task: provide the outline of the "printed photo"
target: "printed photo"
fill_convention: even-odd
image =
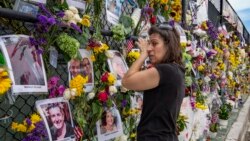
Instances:
[[[135,92],[134,96],[131,97],[131,108],[133,109],[137,109],[141,111],[143,106],[143,93],[139,92]]]
[[[117,24],[119,20],[119,18],[121,14],[121,12],[122,4],[120,0],[106,0],[106,7],[107,19],[110,23],[115,24]]]
[[[93,62],[91,60],[91,52],[85,49],[79,49],[79,51],[81,55],[82,58],[80,60],[78,59],[73,59],[68,63],[69,77],[69,81],[78,75],[82,75],[84,77],[88,76],[88,81],[86,85],[85,86],[85,91],[88,92],[92,91],[92,90],[94,86],[94,79]]]
[[[47,99],[37,101],[36,103],[36,107],[44,122],[46,126],[47,131],[49,136],[49,140],[52,141],[75,141],[74,128],[73,120],[72,119],[70,107],[69,102],[65,100],[61,97],[57,98]]]
[[[29,0],[29,2],[35,3],[39,3],[46,4],[46,1],[48,0]]]
[[[47,88],[47,82],[45,70],[42,58],[42,55],[37,52],[34,46],[31,46],[29,40],[29,36],[21,35],[7,35],[9,36],[4,36],[0,37],[1,43],[2,43],[1,48],[2,51],[6,60],[9,71],[10,76],[13,82],[13,89],[12,89],[14,94],[22,93],[26,93],[30,92],[34,93],[39,92],[43,93],[48,91]]]
[[[85,0],[67,0],[67,4],[70,6],[73,6],[81,10],[85,10],[86,2]]]
[[[108,58],[108,62],[109,68],[111,72],[111,73],[115,74],[117,79],[116,84],[116,86],[121,86],[121,81],[124,75],[128,70],[128,67],[125,60],[120,52],[116,50],[108,50],[108,53],[110,53],[112,57],[113,58]]]
[[[14,10],[20,12],[28,14],[36,17],[38,13],[39,8],[37,8],[39,7],[35,5],[24,1],[18,0],[16,0],[15,3],[14,7],[13,8]]]
[[[101,120],[97,122],[97,129],[98,137],[98,141],[105,141],[122,135],[123,133],[122,124],[119,111],[114,107],[108,109],[107,110],[106,108],[102,114]]]

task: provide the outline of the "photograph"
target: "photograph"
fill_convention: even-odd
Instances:
[[[47,85],[47,81],[46,76],[42,55],[37,52],[34,46],[31,46],[30,42],[29,41],[29,36],[23,35],[8,35],[6,36],[2,36],[0,37],[1,49],[3,53],[7,63],[7,65],[9,69],[10,78],[12,79],[13,85],[12,89],[13,94],[28,93],[30,92],[35,93],[44,93],[48,92]]]
[[[74,126],[71,114],[70,106],[68,101],[63,99],[62,97],[58,97],[60,98],[55,98],[40,100],[36,101],[36,107],[44,122],[46,127],[47,132],[49,136],[49,140],[52,141],[75,141],[74,128]]]
[[[116,50],[109,50],[107,51],[111,54],[112,58],[108,58],[108,63],[110,72],[116,75],[116,78],[117,80],[115,85],[117,86],[121,86],[121,81],[124,75],[128,70],[128,67],[124,58],[120,52]]]
[[[35,5],[24,1],[18,0],[16,0],[14,5],[13,10],[24,13],[31,15],[36,17],[38,13],[39,8],[37,8],[39,7]]]
[[[143,93],[141,92],[135,92],[134,96],[131,96],[131,108],[133,109],[137,109],[141,111],[143,106]]]
[[[118,110],[114,107],[112,107],[108,109],[105,109],[103,113],[102,112],[101,121],[100,119],[97,123],[97,127],[98,141],[105,141],[119,136],[123,134],[122,124],[120,114]]]
[[[46,1],[48,0],[28,0],[29,2],[38,4],[39,3],[46,4]]]
[[[107,19],[110,23],[115,24],[117,24],[119,20],[120,15],[121,17],[122,10],[121,12],[122,4],[120,0],[106,0],[106,7]]]
[[[86,2],[85,0],[66,0],[68,5],[71,6],[73,6],[80,10],[85,10]]]
[[[88,92],[92,91],[92,90],[94,86],[94,78],[93,63],[90,58],[92,53],[89,51],[85,49],[79,49],[79,51],[81,55],[81,59],[73,59],[69,62],[68,63],[69,81],[78,75],[80,75],[84,77],[88,76],[88,80],[86,84],[85,85],[85,91]]]

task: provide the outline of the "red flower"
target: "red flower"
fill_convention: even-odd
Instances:
[[[156,24],[157,18],[156,16],[152,16],[150,19],[151,24]]]
[[[99,93],[98,98],[100,102],[106,102],[108,99],[108,94],[104,91],[100,92]]]
[[[109,73],[107,72],[105,72],[101,77],[101,81],[103,82],[107,82],[108,80]]]

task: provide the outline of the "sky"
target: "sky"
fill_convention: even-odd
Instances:
[[[233,8],[237,13],[240,18],[248,31],[249,34],[250,32],[250,0],[228,0],[229,4],[230,3]]]

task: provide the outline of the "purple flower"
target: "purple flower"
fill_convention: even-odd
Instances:
[[[58,76],[54,76],[52,77],[51,77],[48,83],[48,89],[51,89],[57,86],[59,79],[59,77]]]
[[[70,24],[70,25],[72,28],[80,33],[82,33],[82,29],[81,31],[80,27],[73,23]]]
[[[122,102],[122,107],[124,108],[127,104],[127,100],[125,98]]]
[[[38,5],[42,12],[44,12],[47,16],[51,17],[52,15],[45,6],[44,4],[39,3]]]
[[[56,21],[54,17],[50,17],[49,19],[48,17],[48,21],[49,25],[55,25],[56,23]]]
[[[168,22],[170,26],[174,27],[175,21],[173,20],[171,20]]]
[[[65,91],[65,87],[62,85],[60,85],[57,89],[59,97],[60,96],[62,96],[64,91]]]
[[[29,39],[31,46],[37,46],[38,44],[38,43],[35,38],[31,37],[29,37]]]
[[[41,25],[46,26],[47,26],[48,21],[48,17],[47,17],[43,15],[38,15],[38,20]]]
[[[47,43],[46,39],[44,38],[39,38],[38,41],[39,45],[42,45]]]
[[[64,17],[65,13],[63,11],[59,11],[61,12],[56,13],[56,16],[61,18]]]
[[[30,119],[28,118],[26,118],[26,122],[29,127],[32,123]]]
[[[36,47],[36,51],[38,54],[38,55],[43,53],[43,49],[39,47]]]

